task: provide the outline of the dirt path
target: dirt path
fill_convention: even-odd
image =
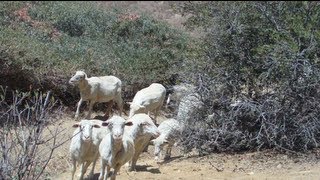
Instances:
[[[149,153],[144,153],[138,162],[137,172],[127,172],[125,166],[122,167],[120,173],[116,178],[120,180],[139,180],[143,179],[166,180],[192,180],[197,179],[201,180],[224,179],[274,179],[288,179],[292,180],[305,179],[320,179],[320,163],[310,163],[306,162],[300,163],[290,163],[290,160],[277,160],[276,162],[273,160],[268,163],[268,159],[252,160],[241,159],[253,155],[248,155],[218,156],[214,155],[200,158],[196,157],[186,158],[178,156],[174,156],[172,161],[159,165],[153,162],[153,158]],[[70,172],[65,172],[52,179],[70,179]],[[100,165],[98,163],[94,179],[98,179]]]
[[[214,154],[202,157],[190,154],[183,156],[178,147],[174,147],[172,154],[172,159],[161,164],[155,163],[153,153],[153,146],[149,146],[148,152],[142,154],[137,163],[137,172],[127,172],[125,166],[122,167],[120,173],[117,177],[118,180],[140,180],[144,179],[163,180],[192,180],[233,179],[250,180],[261,179],[306,180],[316,180],[320,179],[320,162],[318,153],[309,154],[297,157],[293,157],[286,155],[281,155],[270,152],[261,152],[238,154],[233,155],[227,154]],[[68,180],[71,176],[71,163],[69,155],[69,150],[70,142],[67,142],[56,151],[49,165],[49,171],[51,170],[49,179],[56,180]],[[75,121],[71,118],[64,118],[59,124],[66,128],[65,133],[62,133],[61,140],[71,137],[73,130],[71,127]],[[100,168],[100,162],[99,160],[95,170],[95,175],[94,180],[98,179]],[[161,117],[160,122],[166,118]],[[79,167],[76,173],[78,176]]]

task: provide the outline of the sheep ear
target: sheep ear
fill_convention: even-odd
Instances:
[[[73,126],[71,127],[76,128],[80,126],[81,125],[77,124],[73,124]]]
[[[127,126],[132,126],[133,125],[132,121],[129,121],[124,124]]]
[[[96,124],[94,124],[93,127],[96,128],[100,128],[100,126]]]
[[[148,124],[147,122],[144,122],[140,124],[140,125],[144,126]]]
[[[149,140],[149,145],[154,145],[154,139],[150,141]]]
[[[169,143],[168,140],[164,140],[163,142],[164,144],[168,144]]]
[[[104,122],[103,121],[102,126],[108,126],[109,124],[109,122]]]
[[[145,108],[145,106],[139,105],[140,108]]]
[[[125,102],[130,105],[133,103],[131,102]]]

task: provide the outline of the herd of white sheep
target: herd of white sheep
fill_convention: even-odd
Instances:
[[[168,159],[171,155],[171,149],[181,134],[183,130],[186,117],[180,114],[188,110],[184,107],[178,107],[182,110],[177,119],[167,119],[158,125],[156,121],[157,116],[164,103],[166,94],[166,88],[162,85],[158,83],[153,83],[149,86],[137,92],[130,104],[130,111],[127,119],[121,116],[123,109],[123,101],[121,95],[122,83],[120,79],[114,76],[104,76],[88,78],[84,71],[77,71],[75,75],[70,79],[69,83],[78,86],[81,98],[77,105],[75,117],[78,121],[80,108],[83,101],[88,101],[89,109],[87,116],[73,125],[75,129],[70,145],[70,154],[72,162],[72,179],[74,179],[77,162],[80,166],[80,170],[79,179],[83,179],[86,172],[90,164],[93,164],[88,178],[93,178],[94,169],[99,156],[101,160],[101,167],[99,180],[106,180],[109,176],[114,179],[122,166],[126,164],[128,171],[135,171],[137,161],[141,153],[146,150],[149,144],[154,144],[154,150],[155,160],[159,161],[161,157],[161,152],[164,146],[167,145],[164,159]],[[99,102],[109,102],[107,110],[104,116],[105,120],[91,119],[93,105]],[[117,115],[109,116],[113,102],[116,102],[119,111]],[[167,103],[172,99],[182,97],[177,97],[169,96]],[[196,96],[190,96],[193,102]],[[154,113],[154,119],[151,118],[151,112]],[[188,91],[187,95],[194,94],[194,93]],[[178,96],[185,96],[178,93]]]

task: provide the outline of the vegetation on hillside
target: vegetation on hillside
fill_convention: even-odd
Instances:
[[[192,124],[188,124],[182,138],[182,144],[185,150],[189,151],[195,148],[201,155],[216,152],[229,152],[250,151],[273,148],[281,151],[292,152],[304,152],[320,146],[320,103],[319,99],[320,65],[319,55],[320,45],[320,3],[308,1],[294,2],[175,2],[177,12],[190,16],[184,25],[189,28],[201,28],[206,31],[201,40],[194,40],[186,34],[148,16],[143,14],[127,13],[118,9],[107,11],[93,2],[7,2],[0,2],[0,23],[2,28],[0,32],[0,85],[23,91],[43,91],[52,90],[54,96],[59,99],[66,105],[75,105],[79,95],[76,89],[68,85],[68,80],[76,70],[84,69],[89,76],[112,75],[118,76],[124,83],[124,100],[131,100],[136,91],[154,82],[159,82],[169,87],[182,81],[194,83],[206,107],[195,115]],[[1,96],[2,106],[11,110],[13,106],[6,102]],[[214,113],[213,119],[206,116]]]
[[[76,70],[82,69],[90,76],[115,75],[123,81],[124,101],[130,101],[136,91],[147,86],[153,82],[159,82],[167,86],[177,82],[186,58],[197,55],[193,52],[194,44],[188,36],[180,31],[169,27],[166,23],[157,21],[144,14],[129,14],[117,8],[109,11],[98,6],[97,2],[64,2],[60,1],[54,2],[37,1],[27,2],[4,1],[0,3],[0,87],[4,90],[0,92],[1,153],[0,179],[42,179],[50,173],[46,169],[54,150],[64,143],[57,141],[57,135],[63,133],[58,124],[54,124],[57,113],[61,113],[61,104],[74,107],[79,97],[78,90],[67,83]],[[50,102],[42,96],[42,92],[49,92],[46,97],[54,97],[60,101]],[[48,128],[53,123],[56,129]],[[48,131],[50,135],[45,135]]]
[[[255,150],[267,148],[274,148],[287,151],[306,151],[319,146],[320,120],[319,84],[320,76],[319,52],[320,48],[320,4],[316,2],[303,1],[299,2],[188,2],[182,3],[176,8],[182,12],[192,14],[186,24],[189,28],[201,26],[207,30],[204,40],[205,53],[193,74],[198,74],[200,80],[198,84],[203,99],[206,104],[205,114],[216,113],[214,121],[195,117],[195,123],[204,123],[201,127],[190,125],[186,132],[185,143],[186,150],[195,147],[203,154],[219,151],[232,151]],[[237,100],[241,101],[235,106],[229,106]]]
[[[118,9],[111,11],[106,11],[93,2],[8,2],[0,2],[0,22],[2,26],[0,33],[0,59],[4,63],[0,64],[1,76],[7,78],[1,80],[0,84],[9,86],[14,89],[30,90],[30,88],[46,90],[53,89],[54,95],[63,100],[65,105],[74,105],[75,93],[75,89],[67,84],[68,80],[76,70],[84,69],[89,76],[114,75],[120,78],[125,86],[133,85],[137,89],[147,86],[152,82],[161,82],[168,85],[176,77],[177,71],[187,57],[187,51],[191,50],[189,38],[181,32],[171,28],[166,24],[155,20],[143,14],[128,14]]]

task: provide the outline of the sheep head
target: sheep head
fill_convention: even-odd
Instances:
[[[155,138],[159,137],[160,135],[160,133],[157,127],[153,122],[151,118],[149,119],[151,120],[141,122],[138,124],[141,134],[148,134],[154,137]]]
[[[160,160],[161,152],[164,146],[169,143],[167,139],[157,138],[158,139],[154,139],[150,141],[152,143],[149,143],[154,145],[154,149],[155,161],[159,161]]]
[[[128,121],[127,121],[123,118],[119,116],[114,116],[108,120],[107,121],[102,123],[102,126],[107,126],[112,134],[113,139],[117,141],[122,140],[123,135],[124,131],[124,127],[127,126],[132,126],[133,124],[132,122]]]
[[[72,127],[77,128],[79,127],[80,129],[80,133],[81,139],[85,142],[91,142],[92,140],[92,129],[95,128],[100,128],[100,126],[94,123],[89,120],[82,120],[82,121],[73,125]]]
[[[87,76],[85,72],[83,71],[76,71],[76,74],[69,80],[69,84],[73,85],[77,84],[81,81],[87,78]]]
[[[130,103],[130,107],[129,118],[130,118],[134,115],[140,113],[146,113],[146,107],[138,104],[132,103]]]

